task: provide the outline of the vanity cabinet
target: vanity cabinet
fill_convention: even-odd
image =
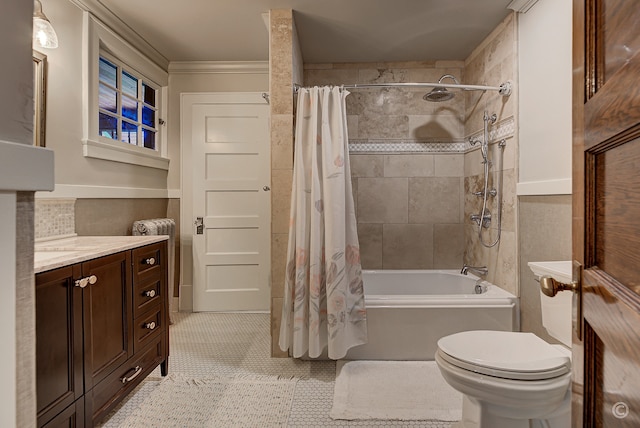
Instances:
[[[91,426],[102,418],[154,369],[160,364],[162,375],[166,375],[168,370],[168,310],[166,248],[165,241],[105,256],[45,272],[36,275],[36,323],[37,405],[39,426]]]

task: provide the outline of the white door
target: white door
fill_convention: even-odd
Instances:
[[[270,272],[270,164],[269,107],[260,93],[242,94],[211,94],[211,103],[192,105],[192,117],[193,219],[194,223],[193,236],[194,290],[193,311],[268,311],[270,306],[269,276]]]

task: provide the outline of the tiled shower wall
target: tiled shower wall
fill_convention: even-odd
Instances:
[[[463,219],[463,154],[351,154],[351,163],[362,264],[364,269],[410,269],[459,268],[462,262],[464,240]]]
[[[474,266],[487,266],[489,270],[487,280],[517,295],[518,273],[517,212],[516,184],[518,179],[517,162],[518,151],[517,128],[517,84],[514,84],[511,96],[503,97],[496,92],[468,92],[465,101],[466,116],[465,127],[465,135],[482,137],[484,111],[490,115],[496,113],[496,123],[490,127],[490,159],[492,163],[490,179],[490,187],[497,187],[498,177],[502,169],[502,219],[500,240],[495,246],[488,248],[482,245],[478,233],[478,226],[469,219],[470,215],[480,213],[482,209],[482,199],[471,194],[483,189],[484,173],[480,150],[474,150],[465,154],[465,214],[465,249],[464,262]],[[517,32],[515,14],[511,14],[478,46],[465,62],[465,81],[471,83],[481,83],[495,87],[509,80],[515,82],[517,74]],[[488,207],[493,216],[490,228],[482,231],[483,241],[491,245],[498,235],[497,220],[498,198],[490,198]],[[498,142],[504,138],[506,144],[502,155]]]
[[[464,238],[463,217],[464,154],[464,97],[459,96],[445,103],[430,103],[421,98],[429,89],[386,88],[370,90],[353,90],[346,99],[352,178],[363,269],[411,269],[456,268],[462,266]],[[452,74],[461,80],[463,62],[437,61],[431,62],[328,64],[305,64],[304,86],[362,83],[436,82],[443,74]]]

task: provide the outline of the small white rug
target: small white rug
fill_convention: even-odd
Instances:
[[[124,422],[120,427],[135,428],[160,427],[165,428],[208,427],[285,427],[292,405],[297,379],[281,379],[270,376],[241,376],[233,378],[192,379],[171,375],[163,380],[145,401]]]
[[[420,420],[459,421],[462,416],[462,395],[448,385],[441,375],[435,361],[338,361],[333,406],[329,416],[334,419],[356,420],[361,419],[396,420]]]

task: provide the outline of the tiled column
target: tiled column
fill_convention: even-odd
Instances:
[[[294,33],[292,10],[270,10],[270,83],[271,131],[271,323],[272,357],[286,357],[287,353],[280,350],[278,346],[280,324],[283,299],[284,277],[286,258],[293,165],[293,98],[292,94],[293,74],[293,47]]]

